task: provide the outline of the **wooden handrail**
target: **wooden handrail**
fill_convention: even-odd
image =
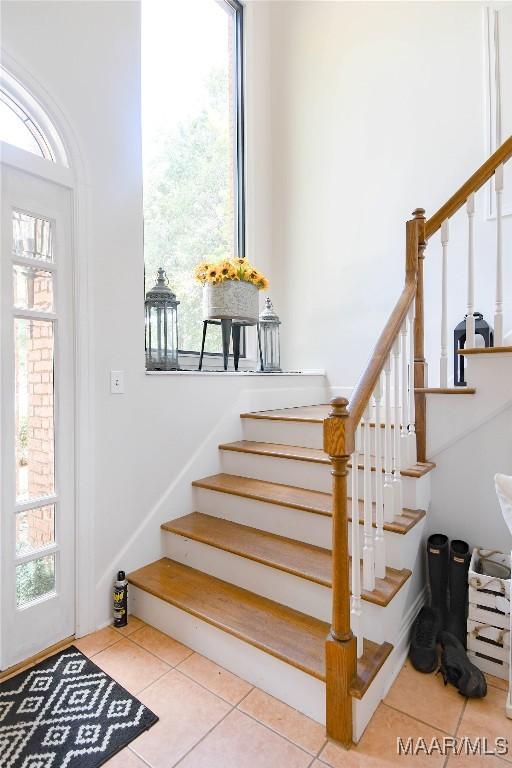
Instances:
[[[348,424],[351,433],[353,434],[361,420],[370,399],[374,391],[380,375],[398,334],[404,322],[416,292],[416,278],[411,275],[407,280],[401,295],[386,324],[373,351],[368,365],[361,377],[350,399],[348,408],[349,418]]]
[[[493,175],[497,167],[506,162],[512,155],[512,136],[510,136],[457,191],[436,213],[427,220],[425,227],[425,235],[427,240],[439,229],[444,221],[449,218],[461,208],[467,200],[470,195],[480,189]]]
[[[415,297],[418,277],[418,251],[420,243],[423,239],[421,228],[424,222],[424,209],[416,209],[413,214],[415,218],[407,222],[406,239],[406,278],[404,288],[379,338],[371,356],[368,364],[353,392],[348,407],[348,415],[347,432],[349,453],[353,452],[353,442],[357,427],[372,396],[385,363],[388,358],[394,343],[406,318],[411,305]]]

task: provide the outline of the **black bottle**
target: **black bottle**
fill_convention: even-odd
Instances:
[[[127,604],[128,583],[124,571],[119,571],[117,577],[113,590],[113,599],[114,627],[122,627],[126,626],[128,621]]]

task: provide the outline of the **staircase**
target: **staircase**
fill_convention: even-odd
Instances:
[[[348,747],[360,738],[370,718],[396,676],[407,654],[409,629],[424,599],[425,582],[423,548],[435,464],[426,458],[437,454],[466,429],[492,414],[498,400],[509,400],[510,374],[511,348],[503,346],[502,215],[503,164],[512,156],[511,136],[428,221],[420,208],[406,224],[405,285],[351,398],[336,398],[329,403],[241,414],[239,440],[219,445],[219,473],[193,481],[194,505],[188,514],[162,524],[162,558],[130,574],[132,613],[327,726],[327,735]],[[474,194],[494,177],[497,229],[495,341],[500,350],[483,352],[475,349],[474,319]],[[465,204],[468,218],[468,291],[465,354],[470,361],[472,388],[448,386],[447,268],[449,221]],[[428,387],[425,348],[423,272],[427,242],[440,230],[442,247],[440,387]],[[480,391],[486,364],[496,370],[494,391],[484,397]]]
[[[139,617],[185,643],[320,722],[325,722],[325,639],[329,631],[332,601],[332,505],[330,459],[320,447],[328,405],[241,414],[242,440],[218,446],[221,473],[194,481],[195,512],[162,524],[164,557],[130,575],[133,612]],[[355,738],[359,737],[391,681],[405,654],[408,631],[422,598],[421,569],[416,568],[426,514],[417,501],[428,501],[428,476],[434,465],[427,462],[402,469],[406,507],[383,526],[388,561],[383,577],[375,579],[375,588],[361,591],[362,609],[363,652],[357,663],[357,674],[349,689],[354,701]],[[364,524],[364,501],[358,499],[358,527]],[[362,477],[364,471],[362,462],[354,471]]]

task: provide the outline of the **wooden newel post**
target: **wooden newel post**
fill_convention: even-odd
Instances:
[[[424,349],[424,291],[423,274],[424,254],[426,246],[425,231],[425,209],[419,208],[413,212],[414,218],[412,222],[415,226],[415,247],[417,254],[417,280],[415,304],[414,339],[414,388],[422,388],[426,386],[426,380],[427,366]],[[416,436],[417,448],[417,461],[422,462],[426,461],[426,398],[424,393],[415,393]]]
[[[332,620],[330,632],[326,640],[326,717],[327,735],[348,747],[352,744],[352,698],[349,691],[356,674],[356,640],[350,627],[350,587],[348,533],[347,466],[350,456],[354,449],[354,438],[348,427],[348,399],[336,398],[331,401],[330,415],[324,422],[324,450],[331,458],[332,490]]]

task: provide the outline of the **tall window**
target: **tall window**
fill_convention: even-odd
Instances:
[[[201,289],[193,280],[193,268],[202,258],[244,254],[242,53],[242,8],[237,0],[176,0],[164,3],[142,0],[142,112],[144,191],[144,236],[146,291],[153,283],[157,268],[163,265],[179,301],[180,350],[195,352],[200,348],[202,328]],[[209,350],[215,352],[221,350],[220,335],[213,326],[209,331]]]

